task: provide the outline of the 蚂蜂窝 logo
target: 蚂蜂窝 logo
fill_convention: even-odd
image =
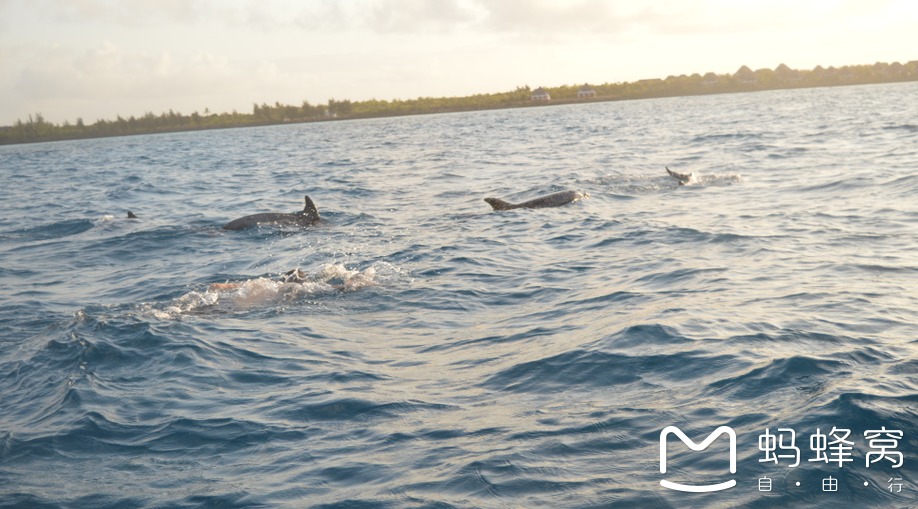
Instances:
[[[660,470],[662,474],[666,474],[667,460],[667,436],[674,433],[680,440],[692,450],[697,452],[705,449],[719,437],[724,434],[728,436],[730,444],[730,474],[736,474],[736,455],[737,439],[735,431],[727,426],[720,426],[699,444],[688,438],[682,430],[675,426],[668,426],[661,431],[660,438]],[[664,479],[660,481],[661,486],[678,491],[699,493],[719,491],[734,487],[736,483],[735,479],[708,485],[688,485],[672,482]]]

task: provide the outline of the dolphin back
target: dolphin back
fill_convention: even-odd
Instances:
[[[538,208],[557,207],[589,197],[588,194],[580,191],[568,190],[547,195],[524,202],[516,204],[512,204],[496,198],[485,198],[485,201],[492,205],[494,210],[509,210],[519,208]]]
[[[249,215],[234,220],[221,227],[226,230],[240,230],[256,226],[261,224],[282,225],[299,226],[303,227],[311,225],[319,221],[320,219],[319,213],[313,201],[307,196],[305,196],[305,205],[303,210],[295,213],[264,213]]]
[[[589,196],[585,193],[578,191],[569,190],[551,194],[521,203],[517,206],[525,208],[537,208],[556,207],[580,200]]]

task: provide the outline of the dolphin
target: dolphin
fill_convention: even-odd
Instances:
[[[524,202],[516,204],[512,204],[496,198],[485,198],[484,200],[492,206],[494,210],[508,210],[520,208],[537,208],[556,207],[580,200],[585,198],[589,198],[589,194],[578,191],[569,190],[548,195]]]
[[[127,211],[127,218],[130,219],[137,219],[137,216],[131,211]]]
[[[263,213],[246,216],[232,221],[221,227],[226,230],[239,230],[263,224],[305,226],[312,225],[320,220],[318,210],[308,195],[304,197],[305,201],[305,206],[303,210],[295,213]]]
[[[679,185],[685,185],[694,179],[694,173],[690,173],[686,174],[678,173],[671,170],[667,167],[665,167],[668,174],[672,177],[678,181]]]

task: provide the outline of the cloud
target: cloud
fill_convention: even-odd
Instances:
[[[812,31],[824,29],[834,22],[883,18],[889,21],[896,20],[896,12],[903,13],[916,10],[908,0],[813,0],[806,2],[795,0],[771,0],[767,2],[747,2],[732,0],[657,0],[653,2],[636,2],[629,0],[572,0],[563,2],[548,0],[469,0],[474,6],[470,9],[479,13],[479,29],[505,35],[525,35],[540,34],[546,38],[557,36],[585,37],[596,36],[619,39],[634,34],[663,36],[668,35],[689,35],[710,36],[750,32]]]
[[[290,27],[325,32],[341,30],[355,31],[370,30],[378,33],[448,31],[473,21],[476,15],[473,0],[314,0],[303,2],[287,0],[32,0],[28,7],[60,22],[113,24],[124,26],[210,23],[228,26],[267,30]],[[18,0],[0,0],[0,8],[5,3],[14,3]]]
[[[107,0],[30,0],[29,8],[40,12],[43,16],[59,21],[79,24],[88,22],[103,23],[115,23],[120,25],[131,26],[166,23],[187,24],[197,22],[210,7],[203,0],[131,0],[127,1]]]
[[[298,16],[301,26],[314,29],[370,30],[377,33],[440,33],[449,34],[459,31],[504,34],[540,32],[549,34],[573,32],[597,32],[614,29],[629,18],[619,13],[635,11],[631,3],[615,0],[577,0],[562,2],[543,0],[338,0],[321,0],[302,8]]]
[[[403,0],[398,2],[390,1],[380,1],[368,6],[367,26],[378,32],[411,32],[415,31],[434,32],[450,31],[476,21],[476,11],[466,3],[458,0]]]
[[[625,12],[629,4],[599,0],[584,0],[569,2],[555,2],[543,0],[528,1],[524,0],[478,0],[477,4],[485,13],[483,24],[486,29],[502,32],[578,33],[614,32],[619,29],[628,21],[629,17]]]
[[[20,53],[13,64],[19,71],[5,77],[4,94],[11,100],[2,107],[4,123],[31,113],[17,108],[37,109],[52,121],[74,120],[77,116],[89,119],[136,115],[149,111],[157,113],[171,109],[191,111],[207,108],[228,110],[241,105],[225,97],[232,94],[272,87],[284,77],[268,65],[258,62],[231,64],[227,58],[203,52],[177,55],[166,52],[156,53],[130,52],[111,42],[106,42],[90,50],[75,54],[59,46],[43,47]]]
[[[76,25],[94,24],[125,27],[144,26],[218,26],[265,31],[296,29],[312,33],[369,32],[386,35],[419,33],[451,35],[457,33],[508,35],[572,36],[597,35],[616,37],[626,32],[637,30],[657,32],[659,27],[682,27],[687,30],[702,29],[722,29],[730,25],[719,21],[729,16],[750,23],[763,18],[773,20],[768,12],[803,8],[788,0],[773,0],[766,4],[735,3],[722,0],[658,0],[651,4],[626,0],[418,0],[99,0],[0,0],[0,10],[5,5],[19,5],[21,9],[37,13],[36,19],[51,19]],[[847,9],[854,4],[846,2]]]
[[[512,35],[541,33],[547,36],[598,34],[609,36],[635,30],[653,33],[680,32],[689,33],[737,31],[803,23],[815,23],[834,14],[851,18],[869,16],[878,12],[893,13],[900,9],[913,10],[907,0],[880,0],[869,2],[858,0],[772,0],[768,2],[738,2],[734,0],[657,0],[651,3],[626,0],[313,0],[306,1],[280,0],[0,0],[0,12],[15,6],[41,13],[42,17],[76,24],[91,23],[112,23],[123,26],[212,24],[266,30],[296,28],[313,32],[370,31],[381,34],[406,33],[451,33],[459,31]]]
[[[350,31],[355,32],[370,32],[378,34],[452,33],[472,25],[478,16],[472,1],[468,0],[315,0],[307,4],[292,6],[283,11],[277,10],[266,16],[262,7],[258,7],[262,19],[257,20],[255,16],[249,16],[249,20],[260,26],[270,22],[273,26],[286,25],[291,21],[296,28],[322,32]]]

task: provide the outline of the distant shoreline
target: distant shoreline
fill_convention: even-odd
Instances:
[[[0,145],[20,144],[154,134],[360,119],[507,109],[659,98],[755,92],[775,90],[880,84],[918,81],[918,60],[904,64],[896,63],[823,68],[819,66],[809,71],[793,70],[782,64],[775,69],[762,69],[754,71],[743,65],[735,74],[695,74],[611,84],[529,88],[521,87],[509,92],[447,98],[422,98],[407,100],[330,101],[326,104],[312,105],[304,101],[300,106],[255,104],[252,113],[211,113],[184,115],[172,111],[158,115],[148,113],[143,116],[98,121],[93,124],[84,124],[81,118],[74,123],[55,124],[45,121],[41,114],[30,115],[26,121],[19,120],[12,126],[0,127]]]

